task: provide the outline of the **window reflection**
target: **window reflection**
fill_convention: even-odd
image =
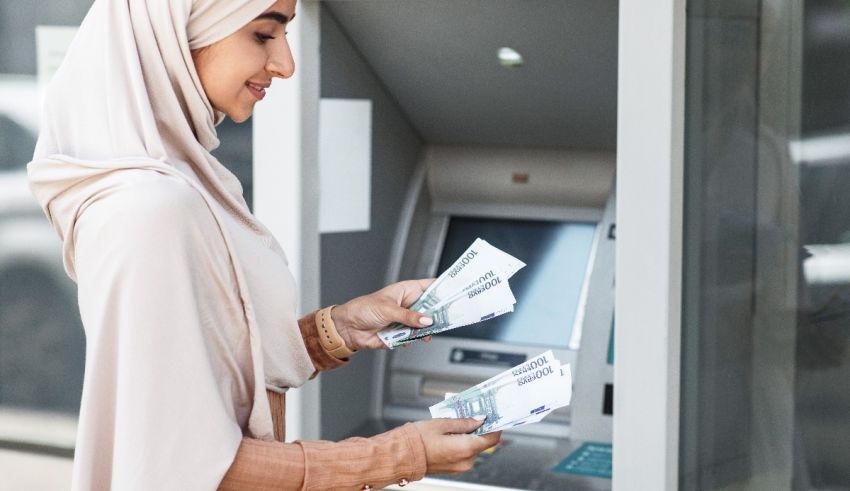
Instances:
[[[37,115],[38,93],[35,78],[31,75],[1,75],[0,80],[0,382],[0,414],[24,414],[27,410],[32,411],[75,415],[78,410],[82,385],[84,354],[84,336],[77,311],[74,284],[66,277],[61,260],[61,244],[28,188],[25,165],[31,158],[38,131]]]
[[[850,369],[850,181],[850,3],[840,0],[718,2],[693,0],[688,5],[688,44],[684,271],[680,478],[681,489],[850,489],[850,391],[845,390]]]
[[[818,151],[802,152],[800,163],[800,242],[804,245],[801,288],[799,294],[799,324],[797,333],[795,401],[795,422],[799,439],[795,457],[800,463],[800,473],[795,479],[801,489],[850,488],[850,446],[850,391],[846,390],[846,382],[850,377],[850,277],[847,266],[850,261],[850,161],[850,10],[848,2],[834,1],[806,1],[804,19],[804,56],[801,139],[805,149]]]

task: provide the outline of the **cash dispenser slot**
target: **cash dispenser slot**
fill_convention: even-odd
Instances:
[[[459,393],[469,388],[469,383],[460,383],[441,380],[426,380],[421,384],[420,394],[422,397],[435,398],[442,400],[447,393]]]
[[[446,393],[458,393],[481,381],[474,382],[467,380],[462,381],[428,378],[418,373],[397,373],[391,378],[390,389],[390,396],[392,404],[427,407],[444,399]]]

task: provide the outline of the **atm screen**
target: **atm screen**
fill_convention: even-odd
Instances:
[[[481,339],[516,344],[567,349],[569,345],[573,327],[580,309],[581,296],[588,272],[588,264],[592,252],[596,223],[516,220],[463,217],[451,217],[439,264],[438,273],[446,270],[466,249],[478,237],[525,262],[527,266],[515,274],[509,281],[516,300],[515,311],[481,323],[445,332],[441,336]]]

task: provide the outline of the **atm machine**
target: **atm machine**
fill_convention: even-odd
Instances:
[[[446,392],[459,392],[551,348],[562,363],[572,365],[574,389],[571,405],[548,416],[543,422],[504,432],[503,443],[480,456],[472,472],[454,476],[439,476],[462,488],[464,483],[527,490],[609,489],[613,378],[614,239],[615,235],[613,190],[615,161],[614,153],[540,149],[428,146],[410,187],[395,240],[388,280],[434,277],[447,268],[478,236],[528,264],[509,281],[517,301],[514,312],[479,324],[435,335],[430,343],[378,354],[372,396],[376,415],[354,433],[368,437],[409,421],[430,418],[428,407],[444,398]]]

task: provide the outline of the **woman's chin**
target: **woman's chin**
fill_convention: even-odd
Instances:
[[[253,108],[249,109],[251,110],[235,111],[232,113],[228,114],[231,120],[237,123],[242,123],[246,121],[251,117]]]

